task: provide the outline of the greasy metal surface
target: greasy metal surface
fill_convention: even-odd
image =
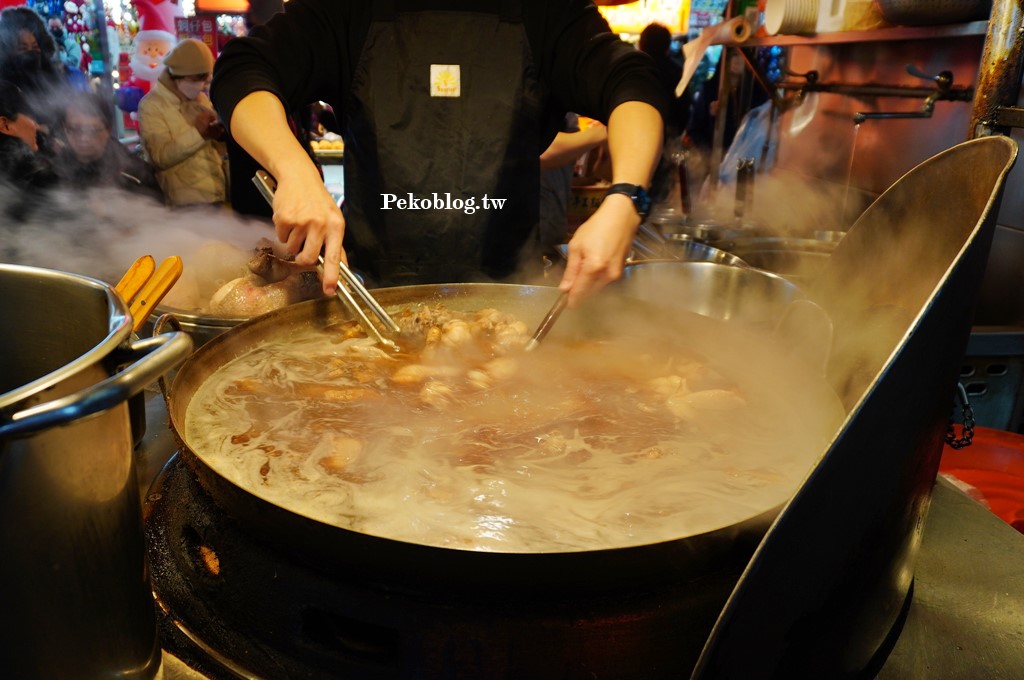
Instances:
[[[1024,0],[994,0],[984,48],[980,63],[976,93],[968,133],[974,136],[1005,133],[1005,129],[998,128],[996,120],[999,107],[1016,105],[1021,83],[1021,69],[1024,62],[1024,33],[1021,29],[1024,18]]]
[[[830,313],[836,323],[832,362],[851,361],[862,370],[833,385],[853,408],[845,428],[770,529],[719,619],[693,677],[697,679],[802,677],[857,678],[884,659],[886,640],[898,628],[911,583],[959,366],[970,330],[971,311],[987,256],[1005,176],[1016,155],[1016,144],[1004,137],[989,137],[964,143],[920,165],[897,182],[859,219],[836,249],[810,295]],[[850,286],[859,279],[868,282],[857,295],[850,295]],[[960,199],[952,205],[935,199],[956,192]],[[926,228],[928,239],[911,237]]]

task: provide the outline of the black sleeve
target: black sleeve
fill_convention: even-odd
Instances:
[[[222,121],[228,124],[235,106],[248,94],[262,90],[276,94],[288,112],[320,100],[330,103],[336,112],[343,114],[345,94],[349,91],[351,76],[370,22],[370,1],[352,2],[336,0],[291,0],[285,7],[285,12],[274,16],[266,25],[254,27],[250,35],[229,40],[215,65],[210,97]]]
[[[524,21],[541,81],[546,83],[554,100],[566,111],[572,111],[606,122],[612,110],[623,102],[638,101],[649,103],[665,116],[671,105],[662,87],[653,61],[646,55],[614,34],[597,8],[590,0],[543,0],[524,5]]]

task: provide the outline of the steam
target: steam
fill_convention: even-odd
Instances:
[[[740,221],[744,226],[756,226],[756,236],[811,238],[816,231],[841,231],[849,227],[842,215],[846,189],[843,185],[813,184],[809,179],[793,173],[777,169],[771,172],[755,176],[753,196],[748,211],[738,221],[735,212],[737,196],[735,184],[724,184],[712,191],[707,183],[701,189],[695,201],[696,222],[708,220],[727,226]]]
[[[0,261],[58,270],[88,276],[114,285],[138,257],[149,253],[159,263],[171,255],[181,256],[184,267],[182,277],[168,296],[167,301],[178,301],[174,306],[194,309],[197,296],[210,296],[215,285],[242,273],[248,258],[261,239],[277,240],[269,223],[241,218],[228,210],[209,207],[170,209],[146,197],[132,195],[116,189],[101,188],[87,191],[54,191],[34,197],[23,221],[7,219],[0,225]],[[10,206],[27,200],[8,185],[0,186],[0,205]]]
[[[741,220],[736,217],[736,185],[721,185],[715,192],[705,188],[695,199],[696,225],[707,220],[726,227],[750,229],[750,236],[811,239],[819,232],[849,232],[851,215],[865,216],[837,245],[838,259],[834,253],[819,270],[801,280],[792,279],[809,299],[820,306],[831,323],[831,341],[822,337],[820,316],[809,320],[812,325],[804,329],[791,325],[785,330],[790,337],[822,339],[828,353],[826,378],[848,409],[855,405],[869,389],[890,356],[896,351],[962,246],[968,228],[977,222],[979,199],[952,201],[934,194],[933,186],[902,187],[882,203],[864,212],[870,196],[841,182],[832,183],[816,180],[777,167],[770,172],[755,175],[753,198]],[[657,277],[662,290],[674,289],[673,300],[685,300],[685,308],[714,316],[715,311],[737,306],[736,301],[715,299],[710,291],[680,275],[677,279]],[[730,297],[740,297],[753,308],[779,311],[780,299],[753,301],[753,285],[746,285],[742,293],[730,289]],[[827,162],[840,167],[839,150],[833,149]],[[651,299],[659,294],[651,288]]]

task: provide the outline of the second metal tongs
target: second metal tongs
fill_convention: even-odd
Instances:
[[[403,332],[401,328],[368,291],[359,279],[347,266],[344,262],[339,262],[340,278],[336,293],[346,307],[357,319],[366,334],[381,346],[394,352],[410,351],[411,342],[402,342]],[[276,186],[275,180],[263,170],[258,170],[253,178],[254,183],[267,202],[272,205]],[[384,327],[383,331],[377,326],[359,303],[360,300]],[[322,255],[318,259],[318,271],[322,277],[324,273],[324,259]]]

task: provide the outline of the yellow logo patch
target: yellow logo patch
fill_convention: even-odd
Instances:
[[[461,82],[460,65],[431,64],[430,69],[430,97],[461,97]]]

